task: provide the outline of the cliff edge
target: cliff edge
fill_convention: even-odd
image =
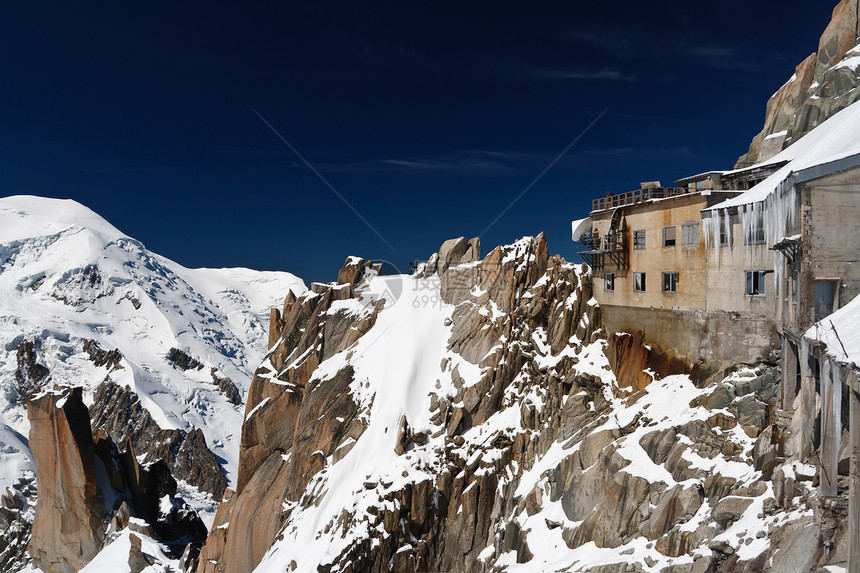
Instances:
[[[860,21],[858,17],[858,7],[860,0],[843,0],[834,8],[831,21],[820,38],[818,50],[798,65],[792,78],[771,97],[767,104],[765,122],[762,130],[752,141],[748,152],[739,158],[734,168],[743,168],[769,159],[787,147],[833,115],[860,99],[860,90],[855,89],[860,85]]]

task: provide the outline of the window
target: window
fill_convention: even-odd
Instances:
[[[634,272],[634,291],[644,292],[646,289],[646,274],[643,272]]]
[[[677,287],[679,275],[679,273],[675,272],[663,272],[663,284],[662,289],[664,293],[673,293],[677,291]]]
[[[682,225],[682,248],[698,248],[699,244],[699,224],[696,222],[690,222]]]
[[[816,322],[833,313],[836,308],[836,298],[838,281],[832,280],[815,280],[814,285],[814,318]]]
[[[797,269],[792,272],[792,293],[793,303],[797,304],[799,300],[799,290],[798,273]]]
[[[633,242],[634,250],[644,250],[646,245],[645,240],[645,230],[635,230],[633,233]]]
[[[614,291],[614,287],[615,275],[614,273],[605,273],[605,291]]]
[[[746,285],[745,294],[751,296],[765,296],[765,283],[766,271],[746,271]]]
[[[731,237],[730,235],[731,231],[731,222],[729,218],[724,224],[720,223],[720,247],[729,246]]]
[[[764,222],[763,215],[760,215],[757,219],[755,225],[747,231],[745,238],[745,245],[765,244],[764,226]]]
[[[671,226],[669,227],[663,227],[662,231],[663,239],[663,247],[674,247],[676,244],[676,226]]]

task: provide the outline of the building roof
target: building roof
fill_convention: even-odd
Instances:
[[[794,173],[805,173],[809,176],[815,174],[814,168],[827,165],[838,170],[839,162],[860,154],[860,101],[839,112],[798,140],[792,145],[768,160],[742,170],[724,172],[730,174],[787,161],[785,165],[761,182],[742,194],[713,206],[706,210],[722,209],[755,203],[762,201],[775,191],[781,183]],[[818,177],[828,174],[825,168]],[[851,164],[850,160],[842,164]],[[817,178],[811,176],[807,180]]]
[[[727,173],[731,173],[733,171],[726,171],[714,170],[690,176],[685,177],[676,181],[677,185],[681,186],[687,183],[695,182],[706,179],[707,177],[715,175],[722,175]]]
[[[805,338],[822,343],[826,346],[826,352],[832,359],[845,364],[860,364],[860,297],[856,297],[850,302],[827,317],[810,327],[805,334]]]

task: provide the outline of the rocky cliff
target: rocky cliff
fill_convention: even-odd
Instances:
[[[692,378],[670,352],[648,346],[640,332],[607,336],[602,327],[599,307],[591,296],[591,277],[583,268],[551,255],[541,235],[496,248],[480,260],[478,240],[450,240],[411,276],[380,276],[377,266],[352,256],[332,284],[317,284],[298,298],[289,293],[282,308],[271,313],[270,353],[255,373],[245,413],[237,488],[227,491],[201,555],[199,571],[489,571],[522,570],[711,572],[716,571],[806,571],[845,560],[844,507],[821,502],[814,490],[815,468],[786,459],[793,453],[788,420],[776,407],[779,375],[772,365],[743,365],[715,372],[700,367]]]
[[[833,11],[832,19],[820,39],[818,50],[798,65],[792,78],[771,97],[767,104],[764,128],[753,140],[747,153],[739,158],[735,168],[745,167],[769,159],[837,112],[860,99],[860,90],[855,89],[860,85],[860,21],[858,17],[859,0],[842,0]]]

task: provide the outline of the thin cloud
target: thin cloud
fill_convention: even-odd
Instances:
[[[468,150],[447,154],[443,154],[426,157],[393,157],[359,162],[340,164],[322,164],[319,168],[327,172],[410,172],[428,174],[468,176],[499,176],[519,172],[518,166],[535,160],[537,156],[533,154],[487,150]]]
[[[128,167],[96,167],[98,168],[83,167],[79,168],[79,172],[90,174],[108,175],[115,174],[145,173],[156,172],[175,172],[184,171],[181,169],[168,167],[154,166],[132,166]]]
[[[590,30],[574,29],[564,32],[567,37],[582,45],[597,49],[620,61],[647,60],[658,58],[673,58],[680,62],[688,62],[694,59],[698,65],[707,68],[725,70],[757,70],[764,65],[759,56],[745,55],[736,47],[714,44],[699,44],[697,38],[689,35],[664,42],[653,42],[648,31],[632,29],[628,30],[617,30],[598,33]]]
[[[629,59],[636,54],[633,41],[635,32],[627,30],[606,30],[602,33],[598,33],[590,30],[573,29],[566,31],[566,36],[581,44],[597,48],[609,53],[620,59]]]
[[[715,69],[734,70],[755,70],[761,67],[760,63],[744,58],[737,48],[724,46],[712,45],[694,45],[685,47],[681,50],[687,58],[695,60],[702,65]]]
[[[692,46],[687,49],[688,54],[692,56],[710,58],[710,59],[734,57],[738,52],[737,48],[733,48],[718,46],[710,46],[704,45],[702,46]]]
[[[529,72],[530,76],[538,79],[553,80],[591,80],[614,81],[631,82],[636,80],[635,76],[612,69],[605,69],[592,71],[584,70],[535,69]]]
[[[688,146],[679,146],[681,147],[669,148],[625,147],[582,151],[584,153],[592,156],[605,157],[610,157],[618,159],[634,159],[641,160],[645,159],[674,158],[680,158],[695,159],[696,155],[692,152]]]

